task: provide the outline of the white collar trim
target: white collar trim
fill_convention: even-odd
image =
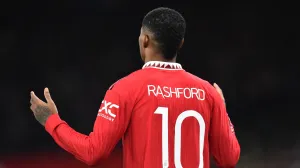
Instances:
[[[166,62],[156,61],[150,61],[146,63],[145,63],[143,67],[143,69],[146,68],[154,68],[158,69],[173,70],[182,70],[182,68],[181,64],[177,63]]]

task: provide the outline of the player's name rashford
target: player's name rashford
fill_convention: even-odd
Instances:
[[[153,85],[147,85],[148,95],[149,96],[154,96],[158,97],[160,96],[163,98],[179,98],[183,97],[187,99],[190,99],[195,98],[202,101],[205,100],[205,91],[201,89],[197,88],[177,88],[165,86]]]

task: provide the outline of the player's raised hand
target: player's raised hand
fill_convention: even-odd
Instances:
[[[225,99],[222,91],[220,87],[215,83],[213,85],[216,90],[219,94],[225,103]]]
[[[59,113],[58,112],[56,106],[53,100],[52,99],[48,88],[45,88],[44,91],[44,95],[46,99],[46,102],[43,101],[36,96],[32,90],[30,94],[31,96],[30,102],[31,104],[30,109],[31,109],[37,121],[44,126],[49,116],[50,116],[53,114]]]

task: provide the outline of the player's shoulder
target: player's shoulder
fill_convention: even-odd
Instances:
[[[136,86],[139,84],[139,80],[142,73],[142,71],[141,70],[137,70],[122,78],[113,83],[109,88],[109,90],[129,90],[133,85]]]
[[[186,74],[190,80],[194,81],[194,82],[204,86],[208,86],[211,84],[209,82],[191,73],[186,71]]]
[[[203,90],[205,91],[206,97],[207,98],[211,100],[213,100],[217,93],[215,89],[209,81],[208,83],[208,81],[201,78],[195,75],[188,72],[187,73],[187,74],[191,80],[193,80],[200,85]]]

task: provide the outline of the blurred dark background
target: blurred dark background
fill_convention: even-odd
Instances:
[[[275,167],[290,168],[300,167],[300,131],[298,113],[299,78],[298,71],[300,64],[297,60],[299,56],[299,15],[295,4],[268,1],[240,3],[216,2],[171,1],[101,0],[81,1],[77,0],[55,1],[44,1],[31,0],[27,1],[9,1],[1,2],[0,9],[1,16],[0,45],[1,88],[0,137],[0,168],[21,167],[35,167],[31,163],[42,167],[54,163],[57,158],[64,158],[72,162],[78,162],[59,148],[34,118],[29,108],[29,94],[32,89],[38,96],[43,97],[43,88],[48,86],[59,109],[60,116],[79,132],[88,134],[91,130],[99,107],[107,88],[118,79],[142,67],[137,41],[143,16],[152,9],[161,6],[174,8],[183,14],[187,22],[187,30],[184,47],[177,61],[188,71],[211,82],[217,82],[223,89],[227,102],[228,112],[235,127],[241,146],[241,157],[238,167],[245,168]],[[112,156],[110,162],[120,161],[121,145],[117,145],[115,152]],[[43,162],[39,163],[41,156],[45,156]],[[56,162],[56,168],[61,163]]]

